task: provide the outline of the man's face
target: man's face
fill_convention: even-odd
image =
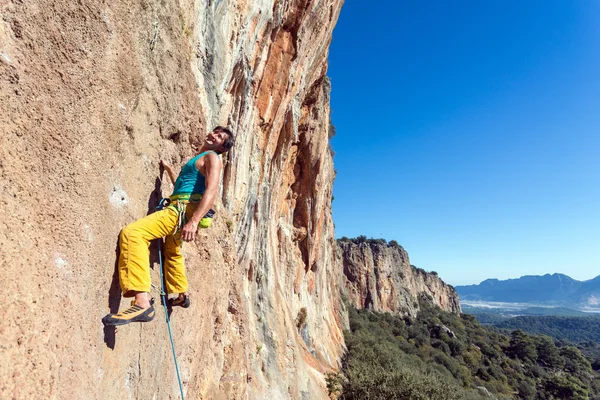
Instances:
[[[221,131],[213,131],[209,133],[208,133],[205,139],[205,144],[210,148],[214,150],[219,150],[222,148],[221,147],[228,137],[228,133]]]

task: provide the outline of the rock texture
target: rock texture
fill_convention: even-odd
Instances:
[[[407,252],[402,247],[395,244],[388,244],[383,240],[352,241],[348,240],[338,241],[342,254],[342,259],[345,278],[345,285],[350,302],[357,308],[367,308],[375,311],[407,314],[415,317],[419,309],[418,302],[419,296],[423,296],[442,309],[449,312],[461,313],[459,298],[453,287],[445,283],[434,273],[428,273],[423,270],[411,266]]]
[[[328,148],[329,86],[326,76],[328,46],[341,6],[341,0],[151,2],[144,0],[120,2],[90,1],[8,0],[0,3],[0,274],[4,295],[0,333],[3,362],[0,366],[0,399],[60,398],[117,399],[179,398],[163,310],[152,324],[122,326],[117,333],[100,325],[102,316],[128,303],[120,297],[114,267],[117,234],[124,225],[145,215],[171,188],[160,176],[157,163],[161,157],[180,165],[194,153],[194,147],[212,125],[227,124],[237,132],[237,145],[226,158],[222,193],[214,226],[185,248],[193,307],[173,313],[174,335],[186,396],[197,399],[326,399],[324,372],[337,367],[343,348],[344,310],[337,297],[343,281],[336,259],[330,204],[334,170]],[[156,263],[152,277],[158,285]]]

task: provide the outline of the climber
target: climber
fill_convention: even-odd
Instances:
[[[188,287],[183,256],[180,249],[182,240],[188,242],[195,240],[199,224],[206,228],[210,221],[207,215],[216,198],[222,166],[219,155],[228,151],[234,144],[234,134],[227,128],[218,125],[205,138],[199,154],[185,164],[177,178],[173,168],[162,159],[161,164],[175,187],[168,207],[130,224],[121,231],[119,239],[120,250],[118,264],[118,270],[120,285],[124,297],[135,297],[130,307],[115,314],[108,314],[102,320],[105,325],[122,325],[132,322],[148,322],[153,320],[155,313],[153,302],[149,295],[151,284],[149,257],[149,245],[151,240],[165,237],[164,246],[165,260],[164,265],[167,294],[179,294],[169,300],[169,305],[187,308],[191,305],[187,291]]]

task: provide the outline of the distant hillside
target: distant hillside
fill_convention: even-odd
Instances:
[[[520,329],[531,334],[542,334],[547,335],[559,340],[565,339],[576,343],[588,341],[594,341],[600,344],[600,314],[587,313],[573,314],[566,314],[571,309],[558,309],[565,310],[565,314],[527,314],[520,311],[518,316],[508,316],[507,314],[497,313],[483,312],[479,309],[475,309],[471,310],[466,307],[465,313],[473,315],[481,324],[488,325],[492,325],[499,328],[510,330]],[[529,312],[529,309],[523,311]]]
[[[520,278],[506,280],[488,279],[477,285],[455,286],[461,301],[477,301],[510,302],[548,304],[567,306],[581,308],[600,308],[600,276],[586,281],[578,281],[566,275],[557,273],[540,276],[524,276]]]
[[[591,315],[583,317],[549,316],[520,316],[508,319],[494,324],[496,327],[512,330],[520,329],[527,332],[535,334],[542,334],[551,336],[557,339],[566,339],[573,342],[577,342],[592,341],[600,343],[600,315]]]

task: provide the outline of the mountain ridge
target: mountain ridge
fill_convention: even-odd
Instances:
[[[486,279],[479,284],[455,286],[461,300],[474,301],[520,302],[528,302],[544,304],[567,305],[573,307],[590,307],[594,308],[600,305],[600,276],[584,281],[580,281],[560,273],[541,275],[526,275],[516,278],[501,280],[494,278]]]

